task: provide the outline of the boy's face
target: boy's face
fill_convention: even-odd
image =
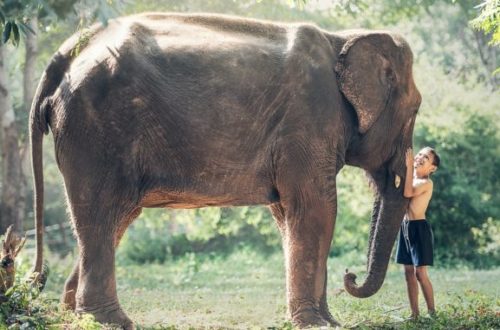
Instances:
[[[417,153],[414,158],[414,167],[419,177],[424,176],[428,176],[438,168],[433,164],[434,160],[434,156],[430,149],[424,148]]]

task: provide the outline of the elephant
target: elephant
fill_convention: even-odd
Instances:
[[[336,175],[346,164],[364,169],[376,189],[370,229],[366,280],[358,286],[353,273],[344,276],[344,288],[355,297],[368,297],[377,292],[383,283],[394,242],[408,202],[403,193],[405,174],[404,152],[412,143],[413,129],[421,98],[412,75],[413,56],[409,45],[400,34],[384,31],[356,30],[329,32],[309,23],[282,23],[211,14],[144,13],[109,20],[108,24],[96,24],[66,40],[52,58],[41,77],[30,112],[30,135],[34,180],[37,251],[35,271],[40,271],[42,264],[43,178],[42,139],[51,130],[54,140],[56,161],[63,178],[68,207],[79,249],[79,257],[64,287],[62,302],[77,312],[90,312],[98,321],[132,329],[133,323],[121,308],[117,297],[115,277],[115,250],[127,228],[141,213],[142,208],[189,208],[264,205],[269,207],[281,234],[284,254],[288,315],[297,327],[339,325],[329,311],[327,300],[327,260],[334,232],[337,209]]]

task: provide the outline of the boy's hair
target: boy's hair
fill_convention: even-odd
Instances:
[[[432,164],[439,168],[440,164],[440,158],[436,151],[432,147],[428,147],[428,146],[424,148],[427,149],[432,153],[433,157],[433,159]]]

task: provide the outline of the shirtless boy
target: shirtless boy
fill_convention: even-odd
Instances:
[[[435,311],[433,291],[432,285],[427,272],[427,266],[433,266],[433,233],[430,225],[426,220],[425,212],[432,196],[433,183],[429,176],[438,169],[440,159],[436,152],[429,146],[419,151],[415,158],[410,147],[406,153],[406,179],[404,189],[404,196],[411,199],[401,227],[396,258],[396,262],[404,265],[407,288],[413,320],[419,316],[418,297],[418,284],[419,282],[427,305],[429,314],[433,315]]]

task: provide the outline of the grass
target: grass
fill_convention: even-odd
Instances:
[[[191,254],[177,261],[164,264],[132,265],[118,265],[117,270],[118,293],[122,306],[140,329],[292,329],[287,319],[286,309],[283,259],[280,254],[265,257],[248,250],[241,250],[226,258],[214,257],[201,257]],[[500,329],[500,288],[498,284],[500,268],[492,270],[453,270],[432,268],[429,272],[434,285],[438,313],[434,319],[426,317],[424,300],[421,296],[421,310],[424,317],[416,321],[408,321],[409,313],[404,277],[398,265],[391,264],[385,283],[377,294],[367,299],[358,299],[350,296],[342,290],[342,275],[347,265],[362,276],[362,258],[354,255],[329,260],[328,297],[330,308],[335,318],[342,323],[343,328],[370,329]],[[61,312],[56,306],[65,278],[71,267],[72,260],[66,259],[56,263],[52,262],[52,269],[46,289],[38,303],[44,304],[48,328],[78,328],[93,329],[100,328],[89,318],[78,318],[72,314]],[[353,263],[361,266],[351,267]]]

